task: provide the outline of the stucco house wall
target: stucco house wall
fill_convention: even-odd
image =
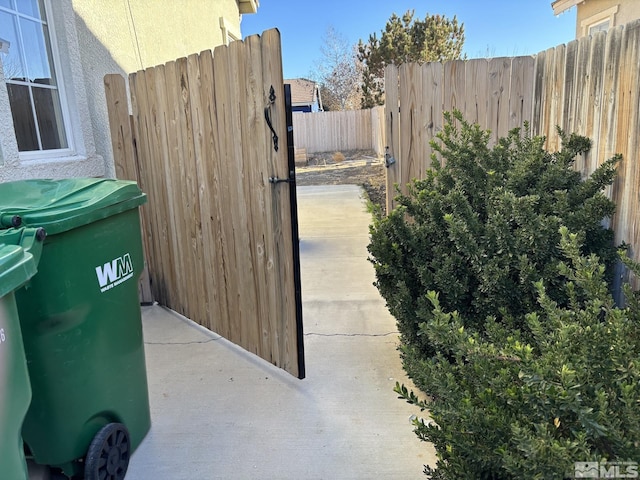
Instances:
[[[186,0],[167,2],[155,0],[45,0],[57,68],[58,82],[64,86],[64,106],[72,139],[73,154],[62,157],[43,154],[40,158],[27,160],[18,152],[1,61],[0,64],[0,181],[28,178],[56,178],[90,176],[114,177],[115,173],[108,124],[108,119],[103,82],[106,73],[119,73],[125,76],[132,72],[215,47],[241,37],[240,25],[242,13],[254,13],[258,6],[257,0]]]
[[[611,27],[625,24],[633,20],[640,18],[640,1],[636,0],[590,0],[578,5],[577,15],[576,36],[577,38],[588,35],[588,26],[600,16],[605,16],[612,19]]]
[[[576,23],[576,38],[588,36],[590,27],[606,21],[608,21],[608,27],[612,28],[616,26],[625,24],[640,18],[640,0],[557,0],[552,3],[552,8],[557,15],[575,6],[577,8]]]

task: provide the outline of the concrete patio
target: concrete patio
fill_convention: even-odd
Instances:
[[[392,389],[396,381],[407,382],[398,357],[396,327],[374,285],[373,267],[367,260],[368,227],[370,220],[359,186],[324,186],[298,188],[302,281],[307,379],[299,380],[160,305],[142,308],[153,428],[131,459],[127,480],[290,479],[422,479],[423,464],[435,464],[434,449],[417,441],[409,417],[420,410],[399,400]]]

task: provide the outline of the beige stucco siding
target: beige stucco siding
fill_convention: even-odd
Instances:
[[[96,147],[105,156],[106,176],[113,177],[115,173],[112,151],[108,129],[108,118],[104,94],[103,77],[109,73],[120,73],[124,75],[195,53],[226,43],[221,24],[221,18],[232,34],[240,39],[240,18],[236,0],[186,0],[176,1],[154,0],[127,0],[115,2],[111,0],[72,0],[79,40],[82,47],[82,62],[85,73]]]
[[[597,18],[600,13],[605,12],[610,12],[613,17],[613,23],[611,27],[624,24],[636,19],[640,18],[640,0],[588,0],[577,5],[576,37],[579,38],[588,34],[588,26],[591,19]]]
[[[240,37],[240,19],[236,0],[185,0],[177,1],[155,0],[127,0],[115,2],[111,0],[72,0],[77,19],[79,30],[86,30],[85,34],[94,37],[93,48],[100,44],[111,53],[112,58],[124,71],[128,73],[144,68],[164,63],[179,57],[209,49],[226,42],[220,23],[221,18],[225,19],[235,36]]]

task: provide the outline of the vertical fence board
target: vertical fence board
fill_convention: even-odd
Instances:
[[[429,63],[422,66],[421,72],[422,76],[422,94],[424,101],[422,108],[425,114],[425,118],[414,118],[415,121],[426,133],[421,144],[422,147],[420,151],[415,152],[417,165],[414,165],[411,171],[407,172],[409,175],[407,179],[409,181],[415,178],[422,178],[431,164],[431,155],[433,151],[429,144],[442,130],[444,124],[444,120],[442,115],[443,105],[443,66],[439,63]],[[402,128],[402,134],[405,134],[405,126],[403,123]],[[403,159],[407,152],[402,150]],[[405,113],[410,117],[410,112]],[[401,113],[403,108],[401,103]],[[403,171],[405,167],[401,167]]]
[[[384,156],[385,150],[385,106],[379,106],[373,108],[371,111],[371,126],[372,144],[373,150],[378,157]]]
[[[621,49],[622,27],[616,27],[607,32],[605,52],[605,67],[603,85],[603,106],[601,114],[601,131],[598,158],[598,165],[616,153],[616,131],[617,121],[616,108],[619,98],[619,76],[621,57]],[[612,197],[614,187],[612,186],[604,190],[608,197]]]
[[[509,129],[509,100],[510,90],[511,62],[511,58],[494,58],[489,61],[488,71],[489,89],[487,120],[488,127],[491,131],[491,144],[497,143],[498,138],[505,136]]]
[[[111,142],[114,158],[116,178],[138,181],[138,173],[136,168],[136,164],[129,118],[127,99],[126,84],[125,80],[121,75],[113,74],[105,76],[105,94],[109,105],[108,114],[111,138]]]
[[[564,80],[566,52],[566,45],[560,44],[554,50],[554,60],[551,69],[552,88],[548,91],[549,95],[549,114],[547,128],[547,140],[546,145],[548,149],[555,151],[559,149],[561,145],[561,140],[556,127],[562,127],[564,123],[563,115],[564,111],[563,105],[565,92],[564,88],[565,84]]]
[[[239,217],[237,210],[238,199],[234,164],[237,160],[234,155],[233,144],[238,133],[233,128],[231,115],[232,102],[228,71],[229,59],[228,47],[222,46],[215,49],[213,58],[215,90],[215,100],[217,119],[217,130],[216,134],[219,139],[220,179],[225,209],[222,216],[222,229],[223,249],[226,254],[226,258],[230,265],[235,265],[235,261],[241,253],[237,252],[240,247],[236,240],[233,219]],[[242,315],[241,302],[240,296],[242,292],[234,289],[240,286],[239,277],[239,268],[230,268],[226,273],[225,283],[227,283],[229,312],[227,323],[223,329],[227,338],[236,344],[240,342],[240,329],[238,323]]]
[[[112,147],[116,174],[116,178],[135,181],[140,185],[140,181],[138,169],[138,161],[135,154],[132,118],[129,117],[126,84],[125,78],[118,74],[107,74],[104,79],[105,93],[108,109],[108,114]],[[145,266],[139,280],[139,296],[141,303],[147,304],[153,302],[148,268],[145,260]],[[141,209],[141,234],[143,241],[143,248],[145,259],[149,250],[144,218],[146,210]]]
[[[488,65],[488,61],[483,58],[468,61],[466,65],[465,106],[464,115],[467,121],[486,125],[488,89],[487,79]]]
[[[508,131],[514,128],[519,128],[523,126],[525,122],[531,122],[533,104],[532,99],[534,76],[534,58],[530,56],[512,58],[509,104],[509,114],[507,126]]]
[[[402,162],[397,161],[400,156],[400,129],[399,86],[399,78],[398,67],[392,64],[385,69],[385,89],[386,101],[385,110],[386,138],[388,150],[386,153],[392,158],[396,159],[396,162],[389,166],[386,170],[386,206],[387,212],[392,210],[395,206],[394,198],[396,193],[395,190],[395,185],[401,181],[401,170]]]
[[[208,307],[207,317],[203,323],[207,323],[212,330],[219,332],[224,330],[222,326],[228,317],[228,307],[224,280],[226,276],[222,238],[221,225],[223,199],[220,193],[219,174],[216,168],[218,161],[218,140],[216,134],[214,100],[213,61],[212,52],[209,50],[199,53],[199,73],[200,103],[201,107],[196,111],[200,117],[201,129],[199,133],[200,153],[200,159],[197,163],[201,209],[200,213],[202,223],[204,264],[206,275],[204,280],[207,287],[206,296]]]
[[[638,258],[637,242],[638,238],[637,224],[638,210],[638,162],[639,158],[638,147],[638,133],[640,132],[639,115],[640,94],[639,89],[639,66],[640,22],[624,29],[621,33],[620,63],[618,71],[617,99],[616,104],[615,153],[622,153],[623,159],[618,168],[618,173],[613,191],[613,198],[617,206],[617,212],[613,224],[616,234],[616,243],[629,242],[635,247],[630,252],[633,258]]]
[[[422,69],[416,64],[405,64],[400,67],[400,89],[399,93],[401,106],[400,113],[400,121],[402,126],[400,139],[403,156],[403,162],[401,184],[404,188],[412,180],[416,162],[422,162],[417,151],[423,140],[424,136],[421,127],[425,121],[422,116],[423,109],[429,109],[430,105],[426,99],[422,103]]]
[[[136,78],[136,74],[132,74],[129,79],[132,109],[131,125],[134,132],[132,136],[135,140],[136,149],[138,153],[135,157],[137,162],[136,164],[140,187],[147,195],[148,200],[146,204],[141,207],[141,215],[142,231],[144,235],[143,241],[145,248],[147,267],[151,277],[153,278],[158,270],[156,264],[155,254],[158,250],[158,245],[157,236],[149,229],[155,218],[156,213],[152,202],[155,198],[150,179],[150,173],[146,164],[141,157],[144,153],[148,151],[147,139],[144,134],[146,128],[141,111],[141,102],[144,103],[137,95],[137,84],[140,80]],[[158,288],[159,282],[156,281],[151,284],[152,297],[158,300]]]
[[[173,233],[178,231],[174,223],[165,221],[169,218],[177,218],[172,215],[171,191],[174,187],[169,178],[165,177],[162,173],[170,161],[168,150],[165,117],[166,98],[164,88],[164,65],[151,69],[144,74],[147,78],[148,98],[152,114],[152,124],[153,130],[151,154],[153,158],[153,169],[157,173],[156,184],[156,191],[160,193],[163,211],[168,217],[163,219],[163,224],[160,228],[161,236],[162,268],[166,274],[164,278],[166,294],[166,298],[174,303],[178,301],[178,296],[171,286],[177,284],[176,280],[178,268],[175,257],[171,254]],[[176,215],[181,215],[181,211],[176,209]]]
[[[543,123],[545,115],[545,92],[546,88],[545,75],[546,65],[549,61],[548,56],[549,50],[537,54],[535,59],[534,74],[534,84],[532,108],[531,129],[533,135],[543,135]]]
[[[598,32],[591,38],[591,48],[589,58],[589,78],[587,86],[588,105],[587,109],[585,130],[583,134],[592,140],[592,148],[585,156],[585,170],[582,175],[590,175],[600,163],[600,155],[602,116],[604,97],[603,84],[604,86],[604,71],[606,40],[606,36],[604,32]]]
[[[448,79],[443,84],[443,107],[445,111],[459,110],[461,112],[465,112],[466,108],[465,87],[466,89],[466,71],[465,73],[466,62],[462,60],[454,60],[443,64],[443,78]]]
[[[148,204],[151,215],[147,216],[147,231],[152,238],[153,252],[150,252],[149,264],[152,281],[152,290],[155,298],[162,302],[171,300],[172,293],[167,284],[173,274],[173,268],[168,256],[169,248],[169,234],[163,212],[167,212],[166,183],[162,174],[162,167],[158,152],[158,133],[156,127],[155,84],[154,85],[155,73],[154,69],[149,69],[144,72],[139,72],[131,77],[132,103],[134,110],[134,123],[141,134],[137,136],[141,150],[140,161],[140,171],[148,180],[144,185],[149,196]]]
[[[214,308],[210,302],[207,283],[207,272],[212,272],[213,263],[208,242],[211,237],[207,237],[207,226],[210,216],[209,207],[210,203],[209,190],[206,180],[205,160],[207,157],[206,144],[204,140],[205,126],[205,105],[202,100],[202,91],[200,63],[200,56],[194,54],[187,56],[186,69],[188,96],[185,100],[185,106],[188,99],[188,108],[184,108],[187,115],[186,121],[191,128],[191,135],[186,136],[190,140],[189,157],[190,168],[193,173],[193,177],[189,179],[189,190],[193,204],[191,223],[191,236],[193,259],[194,292],[197,297],[197,308],[195,313],[205,327],[211,328],[211,319]]]
[[[248,187],[253,193],[250,202],[251,208],[253,239],[252,239],[255,268],[254,275],[258,297],[256,329],[258,353],[263,357],[269,350],[272,317],[277,310],[276,295],[271,286],[275,281],[275,269],[269,267],[273,264],[274,246],[272,235],[267,226],[274,223],[271,211],[267,206],[270,199],[270,185],[268,181],[268,173],[260,161],[260,155],[270,148],[264,136],[257,136],[254,141],[244,143],[248,148],[246,154],[250,165],[248,181]],[[247,50],[246,64],[249,72],[245,86],[245,94],[248,99],[247,112],[243,129],[248,132],[256,131],[263,120],[264,110],[264,97],[263,93],[264,83],[262,73],[262,51],[259,37],[251,36],[246,40]]]
[[[575,63],[571,95],[572,101],[572,109],[566,112],[566,116],[570,117],[571,121],[565,133],[579,133],[584,135],[586,129],[586,125],[585,117],[587,113],[588,103],[589,59],[590,37],[586,37],[576,42]],[[585,173],[587,164],[587,159],[586,155],[581,155],[576,159],[575,168],[579,171],[586,177]]]
[[[628,111],[629,123],[627,138],[628,143],[625,163],[628,169],[627,183],[628,189],[625,194],[629,202],[628,214],[618,223],[626,225],[626,235],[621,239],[631,244],[631,257],[640,262],[640,220],[639,216],[640,208],[640,116],[640,72],[638,68],[640,64],[640,21],[626,26],[626,45],[627,51],[625,64],[628,69],[627,74],[631,76],[629,80],[630,88],[630,107]],[[621,131],[619,138],[622,143],[625,139],[625,132]],[[638,279],[635,279],[634,288],[639,288]]]
[[[286,129],[286,122],[283,96],[282,91],[283,80],[282,75],[282,62],[279,37],[276,31],[271,30],[264,33],[263,38],[263,67],[265,99],[268,92],[268,87],[272,85],[278,89],[274,107],[272,111],[272,120],[275,130],[281,133],[281,147],[276,153],[270,144],[269,153],[274,175],[280,178],[287,178],[289,173],[286,160],[287,150],[283,148]],[[273,287],[283,294],[278,297],[278,309],[282,314],[273,317],[273,324],[277,327],[272,329],[271,336],[272,351],[278,353],[278,365],[290,372],[298,372],[297,364],[295,338],[296,323],[295,310],[295,293],[293,278],[285,278],[279,275]],[[289,195],[284,183],[272,187],[273,196],[271,206],[275,220],[282,219],[281,223],[276,226],[274,233],[277,243],[282,245],[276,249],[276,255],[283,255],[275,260],[280,264],[289,266],[286,271],[293,272],[291,265],[293,261],[293,244],[282,237],[290,234],[292,228],[290,216],[281,214],[289,209]]]
[[[577,96],[578,85],[580,80],[576,75],[580,72],[579,55],[579,42],[575,40],[566,45],[564,80],[563,90],[564,90],[563,112],[562,114],[563,122],[561,126],[565,133],[576,132],[578,107],[579,98]]]

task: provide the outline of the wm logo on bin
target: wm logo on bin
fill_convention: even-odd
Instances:
[[[133,265],[129,253],[116,258],[111,261],[106,263],[102,266],[95,267],[97,277],[101,292],[105,292],[133,277]]]

